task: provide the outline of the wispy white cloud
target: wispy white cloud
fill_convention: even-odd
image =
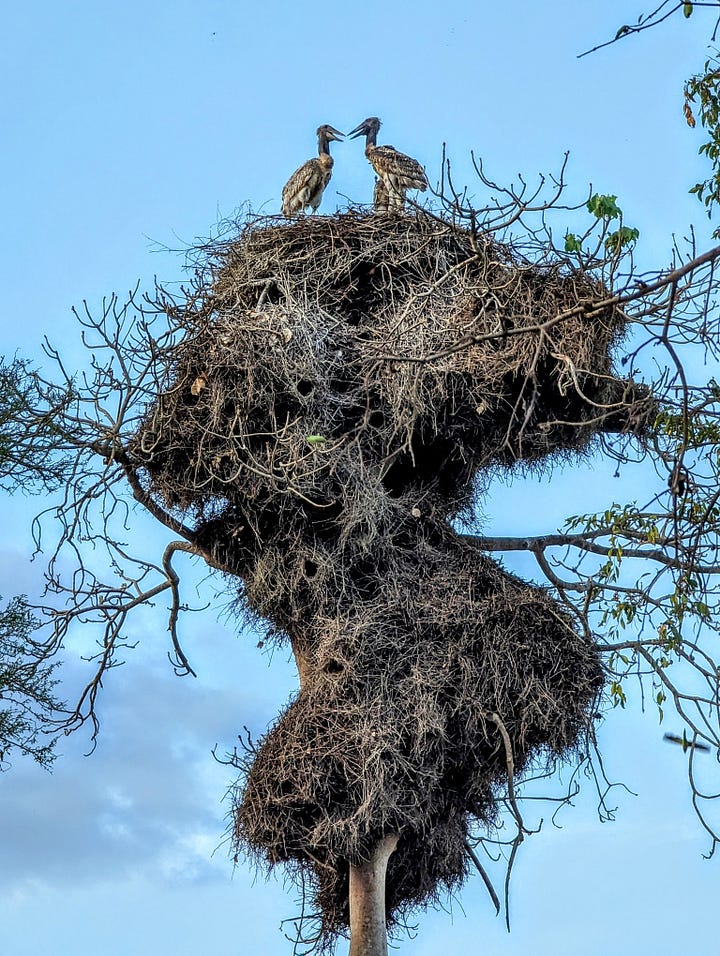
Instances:
[[[4,819],[13,822],[3,835],[0,851],[0,886],[4,892],[23,893],[40,884],[51,887],[103,878],[149,878],[170,884],[227,880],[232,868],[223,842],[227,825],[225,793],[237,774],[232,768],[218,763],[210,753],[216,743],[221,754],[232,747],[244,723],[260,734],[282,701],[264,702],[251,690],[175,678],[169,668],[138,661],[108,675],[106,696],[101,702],[102,728],[98,746],[91,756],[84,755],[88,742],[83,730],[60,742],[61,753],[51,774],[22,759],[0,780],[0,807]],[[75,677],[76,664],[69,664],[69,678]]]

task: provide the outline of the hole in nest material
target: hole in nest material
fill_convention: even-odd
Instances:
[[[325,673],[333,675],[342,673],[345,669],[343,664],[339,661],[331,657],[324,665],[323,669]]]
[[[377,428],[382,428],[385,423],[385,418],[384,414],[380,411],[373,411],[370,415],[368,420],[370,427]]]
[[[318,574],[319,566],[316,562],[309,559],[304,560],[304,576],[308,579],[312,579]]]

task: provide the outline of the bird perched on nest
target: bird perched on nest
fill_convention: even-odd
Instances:
[[[319,206],[325,189],[332,175],[333,160],[329,152],[329,142],[340,141],[344,135],[326,123],[317,129],[318,147],[318,157],[308,160],[291,175],[282,192],[282,214],[287,217],[303,213],[309,207],[314,213]]]
[[[416,160],[400,152],[390,145],[380,146],[376,145],[377,133],[381,125],[379,118],[370,116],[347,135],[351,138],[366,135],[365,155],[387,190],[389,212],[403,210],[406,192],[410,189],[425,191],[429,184],[424,169]],[[378,199],[376,186],[375,206],[377,211],[385,211],[378,208]]]

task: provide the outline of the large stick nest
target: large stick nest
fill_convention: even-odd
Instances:
[[[161,504],[181,511],[212,563],[242,580],[244,600],[278,638],[289,638],[299,666],[302,690],[265,739],[236,797],[236,844],[272,863],[285,861],[313,885],[326,938],[347,926],[347,863],[365,860],[382,834],[401,833],[389,870],[388,909],[391,919],[464,878],[464,842],[471,817],[490,823],[509,764],[498,722],[508,731],[515,773],[544,753],[561,757],[573,749],[589,719],[602,681],[599,657],[546,592],[509,575],[455,533],[449,521],[469,509],[490,472],[585,451],[601,431],[643,432],[654,410],[644,389],[613,375],[611,353],[625,331],[626,318],[593,279],[557,265],[536,267],[507,248],[424,215],[380,217],[352,213],[283,224],[253,224],[235,241],[215,246],[186,309],[189,330],[137,435],[134,452],[142,479]]]
[[[294,861],[308,867],[327,933],[346,927],[348,863],[368,859],[375,844],[386,832],[402,834],[388,870],[387,908],[394,919],[402,919],[408,906],[435,898],[438,888],[459,885],[465,874],[465,844],[471,817],[490,825],[496,814],[496,795],[507,782],[508,755],[493,715],[501,720],[511,740],[515,775],[541,751],[561,757],[576,746],[602,682],[596,652],[576,636],[569,619],[546,593],[506,573],[470,543],[449,541],[446,548],[423,545],[399,560],[371,600],[339,609],[332,618],[309,618],[318,641],[305,660],[310,676],[299,694],[261,744],[243,787],[236,792],[235,839],[271,862]]]

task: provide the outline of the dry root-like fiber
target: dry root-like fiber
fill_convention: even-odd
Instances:
[[[464,878],[464,840],[470,820],[493,821],[497,794],[507,780],[507,752],[495,717],[508,731],[516,774],[537,756],[570,753],[590,718],[602,680],[597,652],[576,634],[569,619],[545,591],[510,576],[453,531],[450,520],[468,509],[491,471],[582,452],[601,431],[643,432],[654,410],[643,388],[615,377],[610,357],[627,321],[593,280],[557,266],[536,267],[500,244],[481,240],[427,215],[377,217],[352,213],[285,224],[261,223],[213,250],[184,315],[189,330],[137,435],[134,455],[146,487],[163,505],[180,510],[210,561],[243,582],[243,600],[279,639],[289,638],[300,670],[302,691],[264,741],[237,794],[235,838],[239,846],[271,863],[282,861],[312,885],[326,938],[346,926],[348,862],[367,859],[375,842],[388,832],[401,834],[387,874],[390,920]]]

